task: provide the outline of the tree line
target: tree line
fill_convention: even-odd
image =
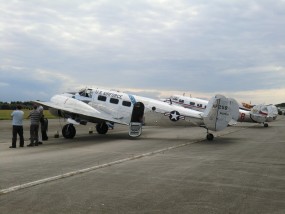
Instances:
[[[34,103],[31,101],[24,101],[26,102],[18,101],[14,101],[9,103],[7,102],[1,102],[0,100],[0,110],[14,110],[17,108],[15,107],[19,105],[23,108],[21,109],[26,109],[30,110],[33,109]],[[47,109],[45,108],[44,108],[45,110]]]
[[[282,104],[276,104],[277,107],[285,107],[285,103],[280,103]]]

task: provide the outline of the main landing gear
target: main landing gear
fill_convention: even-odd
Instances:
[[[102,123],[98,123],[96,126],[96,130],[98,133],[99,134],[106,134],[107,133],[109,128],[107,124],[104,122]]]
[[[263,123],[264,125],[264,127],[268,127],[269,126],[268,123]]]
[[[73,124],[67,124],[63,126],[62,130],[62,134],[64,138],[69,139],[73,139],[76,134],[76,130]],[[107,133],[109,128],[108,126],[104,121],[103,123],[99,123],[96,125],[96,129],[99,135],[100,134],[105,134]]]
[[[76,130],[73,124],[67,124],[63,126],[62,133],[63,137],[67,139],[71,139],[74,138],[75,134],[76,136]]]

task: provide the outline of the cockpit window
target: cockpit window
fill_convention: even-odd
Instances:
[[[81,90],[79,92],[80,97],[81,96],[85,96],[85,89]]]
[[[79,95],[84,97],[88,97],[91,98],[92,96],[92,89],[81,89],[83,90],[79,91]]]
[[[86,92],[86,97],[90,97],[91,99],[92,95],[92,89],[87,89]]]

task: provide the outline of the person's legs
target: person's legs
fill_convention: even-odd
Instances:
[[[38,143],[41,144],[42,144],[43,137],[42,136],[42,132],[40,131],[38,133]],[[39,129],[37,130],[41,130],[42,126],[42,122],[40,122],[40,124],[38,128]]]
[[[35,136],[35,127],[34,129],[35,125],[31,124],[30,127],[30,144],[26,146],[34,146]]]
[[[14,126],[12,128],[12,146],[9,148],[16,148],[17,134],[17,129],[16,128],[18,127]]]
[[[19,126],[18,131],[18,132],[20,139],[20,147],[23,147],[24,145],[23,129],[23,126]]]
[[[35,139],[35,146],[38,146],[39,138],[39,134],[38,136],[39,130],[39,125],[35,125],[34,129]]]

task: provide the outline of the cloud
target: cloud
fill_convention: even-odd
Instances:
[[[108,0],[93,1],[89,0],[29,1],[6,1],[0,0],[0,38],[0,74],[1,82],[8,84],[0,88],[9,88],[1,98],[10,101],[17,99],[48,99],[52,94],[88,85],[95,85],[107,88],[127,88],[153,96],[165,92],[177,92],[192,91],[204,96],[217,93],[232,93],[239,97],[250,92],[260,95],[260,91],[278,91],[284,87],[285,49],[284,41],[285,33],[284,1],[247,0],[229,1],[218,0],[208,1],[198,1],[142,0],[134,1],[124,0],[116,2]],[[284,95],[280,92],[266,98],[266,102],[284,102]]]
[[[4,82],[0,82],[0,89],[1,87],[5,87],[9,86],[9,83]]]

